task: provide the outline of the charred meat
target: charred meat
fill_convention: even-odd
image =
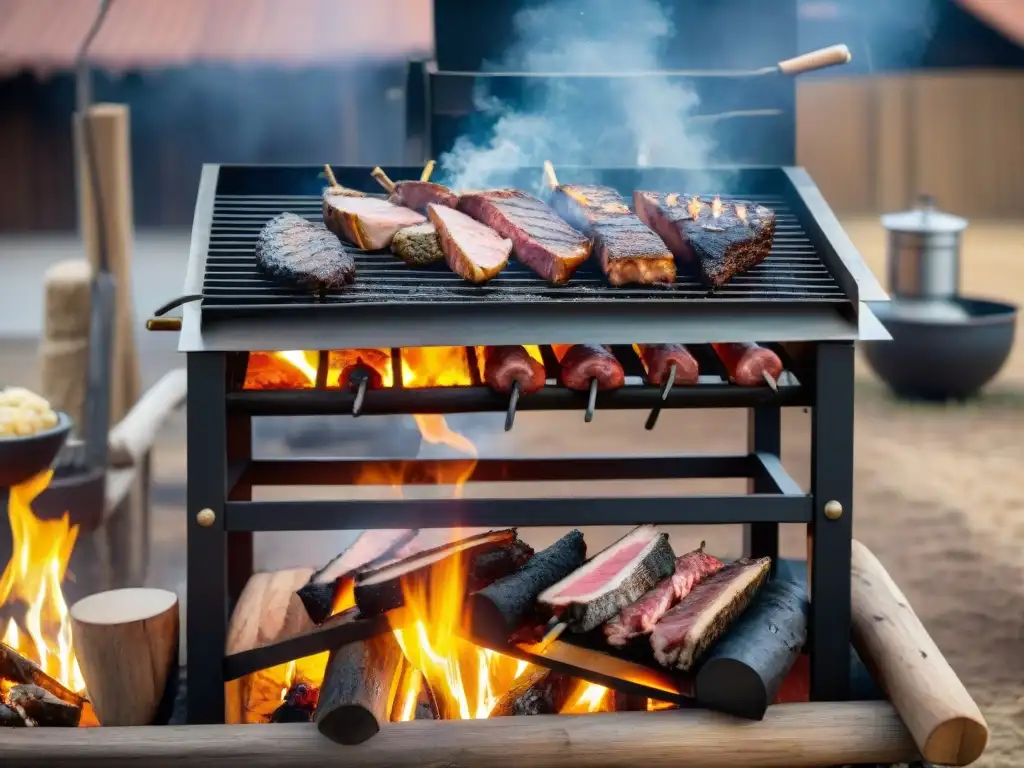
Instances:
[[[355,261],[334,235],[321,225],[291,213],[283,213],[273,218],[264,225],[258,235],[255,248],[256,265],[273,280],[318,292],[341,287],[354,281],[356,272]]]
[[[634,204],[639,217],[662,238],[681,263],[691,265],[698,277],[707,285],[714,287],[723,285],[736,275],[746,271],[764,260],[770,254],[775,228],[775,214],[771,209],[750,202],[738,201],[723,202],[717,196],[711,200],[680,194],[637,191],[634,195]]]
[[[645,525],[639,527],[592,558],[580,568],[540,594],[537,601],[553,608],[555,613],[575,631],[587,632],[615,616],[620,610],[639,598],[674,570],[675,558],[666,534],[658,532],[653,526]]]
[[[675,282],[676,270],[674,256],[654,231],[631,211],[617,191],[609,187],[588,185],[561,185],[555,189],[552,199],[554,208],[572,225],[592,239],[595,256],[608,280],[613,285],[667,283]]]
[[[700,583],[658,622],[651,635],[651,644],[655,657],[660,664],[686,671],[691,670],[707,650],[745,610],[767,578],[771,559],[766,557],[753,560],[744,559],[733,562]]]
[[[564,284],[590,254],[591,246],[587,238],[560,218],[556,212],[544,202],[524,192],[510,188],[462,194],[458,209],[490,227],[500,235],[512,241],[517,259],[552,284]]]
[[[424,223],[399,230],[394,236],[391,246],[391,251],[409,266],[423,266],[441,261],[445,259],[435,225],[429,223]]]
[[[605,624],[604,633],[610,645],[623,646],[636,637],[651,633],[657,623],[672,607],[689,594],[696,584],[721,569],[725,565],[720,560],[704,552],[702,543],[700,548],[676,558],[674,572],[637,600],[623,608],[617,616]]]
[[[375,251],[388,247],[399,230],[425,222],[424,216],[414,211],[377,198],[333,193],[329,187],[323,195],[323,217],[325,225],[340,238],[364,250]]]
[[[512,248],[512,240],[505,239],[485,225],[456,210],[430,203],[427,210],[431,221],[436,227],[447,263],[454,272],[470,282],[481,284],[493,278],[506,267]]]

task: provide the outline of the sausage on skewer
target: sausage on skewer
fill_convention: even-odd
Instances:
[[[483,381],[494,391],[511,394],[505,424],[505,431],[510,431],[513,426],[518,400],[521,393],[532,394],[540,390],[545,385],[545,371],[543,365],[532,357],[524,346],[519,345],[487,346],[483,350]]]
[[[773,389],[777,389],[777,382],[783,371],[782,360],[772,351],[755,343],[746,342],[744,343],[720,343],[711,345],[724,365],[731,380],[741,386],[759,386],[767,383]]]
[[[662,386],[666,384],[673,365],[676,367],[672,384],[677,385],[697,384],[699,377],[699,366],[697,361],[685,346],[678,344],[638,345],[635,348],[645,368],[647,381],[654,386]]]
[[[583,344],[577,344],[568,348],[560,357],[562,384],[567,388],[579,391],[589,391],[588,405],[585,415],[585,422],[590,422],[593,417],[597,392],[601,390],[617,389],[624,385],[625,375],[622,366],[611,352],[602,346]]]

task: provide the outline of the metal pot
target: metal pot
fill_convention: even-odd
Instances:
[[[915,209],[883,216],[881,222],[889,233],[888,272],[889,291],[896,298],[949,299],[958,296],[960,275],[960,235],[967,225],[967,220],[935,209],[934,199],[928,196],[921,196]]]

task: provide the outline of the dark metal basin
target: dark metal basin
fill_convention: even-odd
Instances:
[[[50,467],[67,438],[72,427],[72,421],[68,415],[62,412],[58,414],[58,424],[51,429],[31,436],[8,438],[0,437],[0,489],[20,484]]]
[[[869,304],[871,308],[893,337],[892,341],[863,343],[865,356],[876,373],[898,396],[906,399],[939,401],[966,398],[975,394],[995,377],[1006,361],[1013,347],[1018,307],[1003,302],[957,297],[938,304],[898,300]]]

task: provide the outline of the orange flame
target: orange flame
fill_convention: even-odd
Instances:
[[[687,206],[687,209],[692,219],[695,221],[699,218],[703,205],[702,201],[696,196],[692,197]]]
[[[713,199],[711,204],[711,208],[712,214],[714,218],[718,218],[722,214],[724,210],[724,206],[719,196],[717,194]]]
[[[278,352],[250,352],[243,388],[248,390],[309,389],[315,387],[320,354],[315,351],[282,351]],[[391,387],[394,381],[390,350],[369,348],[330,351],[328,355],[328,370],[325,384],[329,388],[339,388],[342,371],[348,366],[358,363],[373,369],[380,374],[382,387]]]
[[[593,683],[582,681],[565,706],[561,709],[560,714],[582,714],[608,711],[610,703],[610,689]]]
[[[1,640],[24,656],[34,661],[48,674],[74,692],[84,691],[85,685],[72,645],[72,630],[67,606],[60,588],[77,538],[78,526],[71,524],[67,513],[57,520],[41,520],[32,513],[31,503],[50,483],[53,471],[46,471],[9,490],[8,514],[12,535],[12,554],[0,579],[0,607],[10,601],[19,601],[27,606],[22,629],[10,618]]]
[[[746,224],[748,219],[748,215],[746,206],[740,203],[734,205],[736,214],[740,221]]]

